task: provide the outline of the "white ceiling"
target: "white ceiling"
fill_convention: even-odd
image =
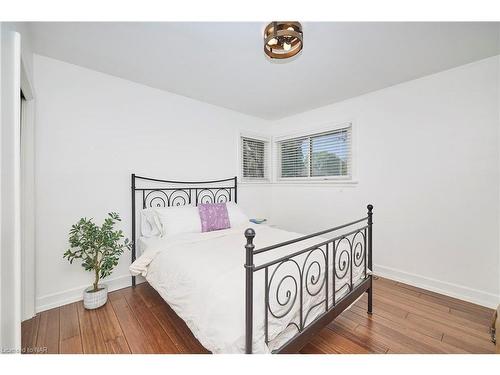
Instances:
[[[264,56],[262,38],[265,22],[239,23],[166,23],[30,23],[34,52],[102,72],[265,119],[277,119],[359,95],[494,55],[499,53],[499,23],[303,23],[304,47],[303,54],[293,61],[284,64],[272,63]]]

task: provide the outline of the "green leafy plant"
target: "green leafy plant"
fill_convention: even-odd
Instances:
[[[132,244],[126,238],[123,242],[124,235],[122,231],[114,229],[115,224],[121,220],[117,213],[111,212],[101,226],[96,225],[91,219],[81,218],[76,224],[72,225],[69,235],[69,243],[71,248],[65,252],[63,258],[67,258],[71,265],[75,259],[81,259],[82,265],[86,271],[95,272],[95,277],[92,292],[99,291],[98,284],[99,280],[111,274],[114,267],[118,264],[119,258],[126,248],[130,250]]]

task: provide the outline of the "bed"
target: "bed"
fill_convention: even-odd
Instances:
[[[201,203],[237,203],[237,178],[192,182],[170,181],[132,175],[132,263],[130,267],[133,287],[139,274],[147,281],[185,322],[201,344],[214,353],[293,353],[298,351],[319,331],[366,292],[368,296],[368,314],[372,311],[372,206],[368,204],[368,212],[365,217],[339,226],[308,235],[304,235],[267,226],[247,223],[222,230],[204,233],[182,233],[172,236],[145,238],[137,235],[138,212],[149,207],[195,206]]]

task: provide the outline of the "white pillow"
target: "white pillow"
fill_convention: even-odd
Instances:
[[[184,206],[179,206],[160,208],[155,209],[162,229],[162,236],[169,236],[184,233],[201,233],[201,221],[199,215],[198,208],[190,205],[186,205]]]
[[[141,210],[141,235],[148,238],[153,237],[158,237],[162,234],[157,215],[154,208],[149,208]]]
[[[249,220],[248,216],[244,213],[238,205],[232,202],[227,202],[226,205],[228,213],[230,223],[231,227],[238,227],[249,224]]]

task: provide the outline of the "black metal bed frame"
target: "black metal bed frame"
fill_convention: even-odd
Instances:
[[[246,277],[245,304],[245,353],[252,354],[254,299],[254,274],[259,271],[264,272],[265,293],[264,310],[265,323],[264,328],[265,343],[269,345],[269,319],[281,319],[293,313],[299,313],[298,321],[291,320],[287,327],[294,327],[297,333],[273,353],[293,353],[299,351],[317,332],[328,324],[366,292],[368,296],[367,314],[372,314],[372,275],[367,271],[372,269],[372,245],[373,205],[367,205],[367,216],[346,224],[256,250],[253,243],[256,233],[251,227],[244,232],[246,239],[246,260],[244,265]],[[218,180],[193,182],[164,180],[138,176],[132,173],[131,178],[132,206],[132,263],[136,258],[136,206],[137,192],[141,193],[142,208],[177,206],[189,204],[233,202],[237,203],[237,177]],[[258,255],[304,241],[318,237],[318,243],[255,266],[254,259]],[[303,300],[307,293],[311,297],[319,296],[322,292],[325,297],[304,311]],[[355,285],[353,279],[353,269],[361,270],[361,280]],[[278,275],[277,271],[290,265],[294,271]],[[329,239],[325,237],[343,229],[348,230]],[[315,311],[317,316],[312,321],[308,322],[309,315]],[[149,186],[137,186],[138,182],[150,184]],[[136,286],[136,278],[132,275],[132,285]],[[337,281],[347,278],[344,282],[336,286]],[[345,293],[337,302],[335,296]],[[157,186],[166,183],[168,187]]]

